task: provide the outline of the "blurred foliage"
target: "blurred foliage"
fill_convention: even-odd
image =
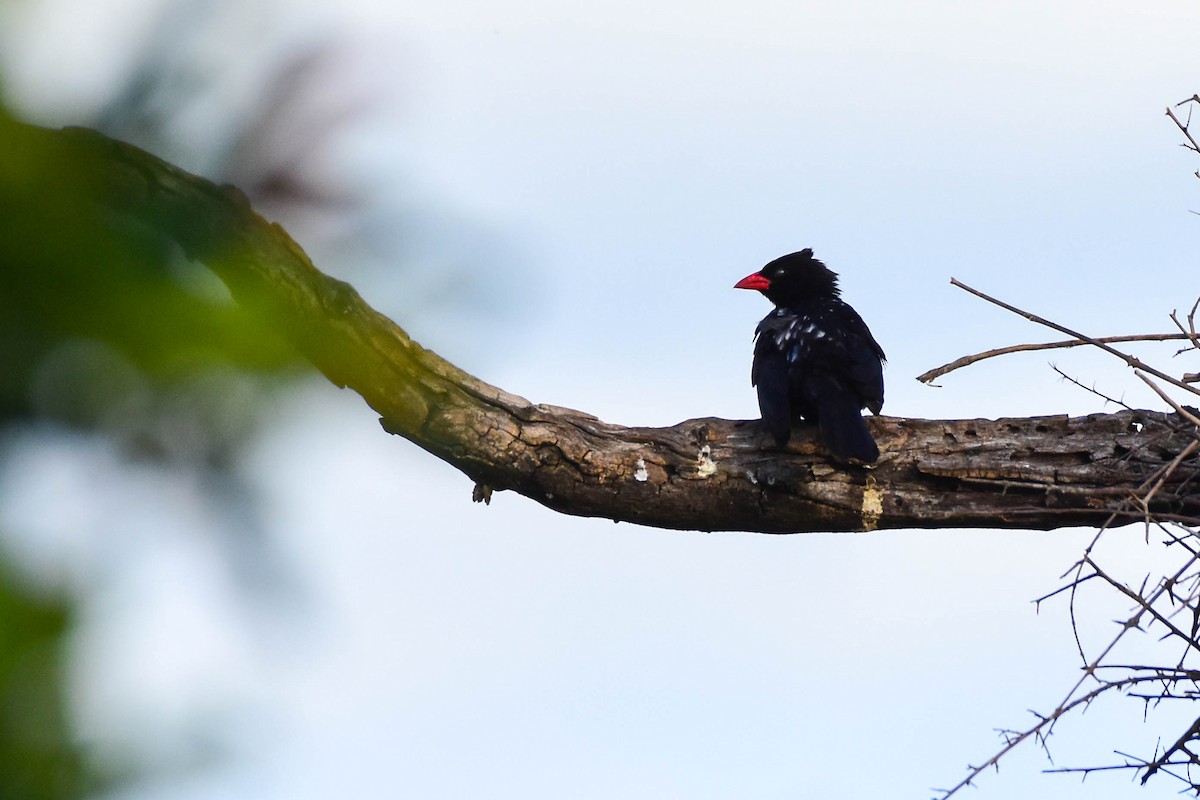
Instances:
[[[109,428],[150,453],[178,453],[173,429],[187,432],[201,460],[220,464],[244,434],[255,404],[242,402],[255,393],[245,391],[248,376],[256,380],[291,374],[299,368],[299,358],[285,342],[233,303],[223,285],[204,267],[186,262],[177,246],[154,230],[111,214],[80,190],[79,178],[88,170],[69,150],[31,139],[0,110],[0,148],[8,155],[0,161],[0,419],[44,417],[91,429]],[[200,402],[180,402],[180,395],[198,394]],[[193,419],[178,418],[184,409],[191,409]],[[236,397],[239,403],[221,403],[224,397]]]
[[[176,245],[152,229],[111,213],[82,189],[88,166],[69,150],[28,136],[28,131],[0,107],[0,266],[0,421],[5,427],[47,421],[114,438],[130,458],[163,461],[208,471],[227,472],[254,427],[273,387],[302,368],[298,355],[275,334],[235,305],[222,284],[202,266],[187,262]],[[62,639],[72,617],[70,599],[46,599],[53,593],[15,581],[0,552],[0,798],[82,798],[105,782],[73,737],[63,681]]]
[[[64,601],[38,598],[20,590],[21,584],[5,571],[0,571],[0,798],[57,799],[84,797],[107,782],[73,743],[63,690],[62,637],[69,623],[69,605]]]
[[[233,579],[259,595],[277,580],[254,507],[254,486],[238,468],[239,459],[280,388],[307,367],[275,331],[234,304],[226,288],[206,267],[186,260],[177,245],[150,226],[113,213],[97,200],[89,163],[59,137],[33,137],[0,103],[0,460],[13,458],[3,433],[16,427],[66,426],[117,444],[124,457],[195,476],[215,508],[238,510],[222,538]],[[57,110],[53,119],[69,119],[140,147],[218,183],[233,183],[269,218],[280,220],[326,267],[351,272],[356,283],[373,277],[400,316],[425,314],[447,302],[470,302],[473,313],[495,313],[509,307],[496,296],[516,285],[513,262],[491,275],[480,265],[498,263],[502,245],[461,219],[421,213],[392,170],[345,158],[348,132],[359,143],[372,124],[392,124],[389,110],[403,77],[359,59],[369,48],[339,37],[323,20],[316,28],[299,13],[282,18],[265,5],[203,0],[166,0],[127,14],[135,34],[107,42],[129,64],[108,93],[89,93],[97,108]],[[75,593],[21,582],[17,564],[5,564],[4,537],[0,535],[0,739],[0,800],[82,797],[98,785],[97,769],[74,743],[62,679],[62,639],[69,634]],[[63,44],[33,25],[19,35],[56,53]],[[55,81],[74,84],[81,71],[65,63]],[[40,104],[26,101],[22,113],[37,117]],[[87,498],[63,498],[64,503],[85,504]],[[72,667],[86,676],[87,664]]]

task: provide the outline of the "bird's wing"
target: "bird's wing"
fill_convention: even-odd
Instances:
[[[780,333],[788,324],[773,313],[763,320],[758,327],[751,375],[752,385],[756,386],[760,411],[764,424],[775,440],[778,446],[783,447],[790,438],[791,420],[792,414],[789,397],[790,379],[790,366],[786,350],[780,347],[781,342]]]
[[[847,304],[836,299],[831,303],[811,308],[799,315],[786,333],[790,357],[797,366],[793,376],[796,381],[806,382],[805,375],[826,374],[840,383],[845,391],[857,401],[857,408],[867,407],[874,413],[880,413],[884,397],[882,365],[884,353],[857,312]]]
[[[846,374],[864,405],[876,414],[880,413],[884,399],[884,390],[882,364],[886,359],[884,352],[861,317],[849,305],[841,304],[846,316],[845,334],[843,340],[848,367]]]

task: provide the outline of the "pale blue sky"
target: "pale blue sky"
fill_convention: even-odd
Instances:
[[[227,4],[230,40],[271,47],[327,29],[359,44],[377,70],[367,82],[387,106],[333,160],[340,170],[388,178],[381,214],[432,207],[474,222],[485,245],[434,236],[423,251],[432,264],[465,257],[487,286],[515,278],[501,313],[469,305],[405,319],[403,287],[367,276],[362,291],[428,347],[506,390],[627,424],[669,424],[694,416],[756,417],[748,375],[752,332],[767,302],[730,286],[771,258],[808,245],[827,260],[889,354],[886,414],[970,418],[1104,410],[1096,398],[1060,382],[1048,360],[1141,406],[1154,404],[1124,367],[1084,353],[1016,357],[945,378],[941,390],[917,385],[914,375],[972,350],[1055,337],[949,287],[950,276],[1094,335],[1164,329],[1170,309],[1191,307],[1200,182],[1162,108],[1199,90],[1194,43],[1200,12],[1196,3],[956,2],[627,3],[447,2],[396,9],[383,2],[319,9],[318,3]],[[1061,604],[1035,612],[1029,601],[1054,588],[1091,533],[929,532],[789,536],[677,533],[563,517],[509,493],[475,506],[467,479],[380,428],[354,395],[317,384],[287,399],[246,467],[263,489],[270,530],[304,601],[279,617],[245,619],[203,539],[173,516],[196,493],[147,473],[112,488],[98,478],[115,455],[67,436],[29,441],[7,467],[8,523],[37,523],[36,537],[12,545],[39,575],[102,573],[78,640],[96,678],[78,689],[93,734],[161,744],[161,760],[198,730],[234,755],[181,781],[152,782],[124,798],[925,798],[997,747],[995,728],[1025,725],[1030,707],[1048,711],[1077,675],[1069,624]],[[102,95],[120,33],[135,31],[141,2],[113,3],[105,20],[80,19],[85,3],[57,0],[8,31],[9,93],[40,119],[68,122],[72,105]],[[1120,776],[1044,777],[1045,760],[1030,748],[985,777],[969,797],[1175,797],[1176,786],[1160,780],[1142,791]],[[108,497],[109,520],[145,489],[168,488],[131,528],[133,563],[95,567],[105,550],[80,532],[84,521],[44,516],[45,501],[65,492]],[[1151,751],[1154,729],[1137,727],[1141,707],[1116,705],[1064,723],[1054,745],[1060,766],[1108,761],[1111,748]],[[1122,609],[1097,609],[1094,642]],[[96,67],[63,69],[66,44]],[[302,240],[333,273],[339,255]],[[1140,559],[1133,534],[1121,559]]]

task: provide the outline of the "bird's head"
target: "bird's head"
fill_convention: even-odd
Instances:
[[[777,306],[784,307],[796,305],[806,300],[838,296],[837,275],[826,267],[821,261],[814,258],[812,249],[806,248],[801,251],[780,257],[766,264],[761,270],[746,277],[736,283],[734,288],[759,290]]]

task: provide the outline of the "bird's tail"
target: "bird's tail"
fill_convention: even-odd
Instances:
[[[825,403],[819,410],[819,425],[823,440],[830,451],[841,461],[853,459],[867,463],[875,462],[880,457],[880,452],[861,413],[851,402],[846,402]]]

